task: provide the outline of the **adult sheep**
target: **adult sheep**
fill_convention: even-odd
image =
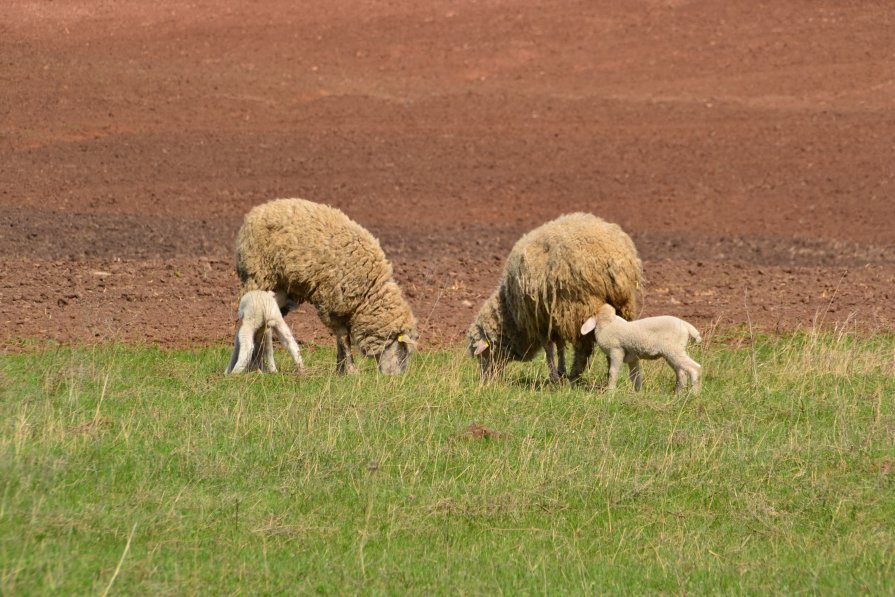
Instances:
[[[479,358],[483,378],[499,372],[507,361],[530,361],[541,349],[545,350],[551,380],[555,382],[565,376],[565,344],[570,343],[574,350],[574,362],[569,378],[575,380],[582,374],[593,351],[594,337],[580,335],[581,325],[604,304],[611,304],[623,318],[632,319],[636,316],[637,294],[642,282],[642,265],[632,240],[620,227],[590,214],[576,213],[562,216],[527,233],[516,243],[509,255],[498,287],[485,302],[467,333],[470,354]],[[554,345],[558,353],[559,368],[554,361]]]
[[[410,354],[418,338],[417,321],[393,277],[393,270],[377,240],[366,230],[337,209],[302,199],[278,199],[252,208],[246,216],[237,238],[236,267],[243,294],[252,290],[270,290],[276,293],[279,306],[285,312],[290,301],[296,305],[307,302],[314,305],[322,322],[336,336],[337,372],[355,372],[351,348],[352,343],[358,346],[362,354],[376,358],[381,373],[399,374],[405,371]]]

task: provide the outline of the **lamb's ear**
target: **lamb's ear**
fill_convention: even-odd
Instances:
[[[488,343],[484,340],[479,340],[475,345],[474,356],[478,356],[488,348]]]
[[[596,317],[592,316],[593,317],[588,318],[585,322],[581,327],[580,331],[582,335],[586,335],[594,330],[596,326]]]

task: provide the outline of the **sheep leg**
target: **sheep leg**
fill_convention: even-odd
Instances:
[[[251,366],[255,352],[254,331],[248,326],[242,325],[236,334],[235,342],[234,353],[231,357],[232,366],[228,368],[228,373],[241,373]],[[234,357],[238,354],[234,364]]]
[[[588,364],[588,361],[593,351],[594,343],[592,338],[585,337],[574,344],[574,359],[572,369],[568,379],[575,381],[582,375]]]
[[[551,341],[547,341],[544,346],[550,381],[553,383],[559,383],[561,380],[561,375],[556,366],[554,350],[554,343]]]
[[[616,389],[619,374],[624,361],[625,351],[622,349],[616,348],[609,351],[609,368],[607,388],[611,390]]]
[[[633,384],[636,391],[640,391],[642,387],[643,379],[640,361],[637,357],[629,357],[629,377]]]
[[[560,377],[566,377],[567,374],[565,358],[565,344],[561,339],[557,339],[555,343],[556,344],[557,360],[558,364],[557,371]]]
[[[289,327],[282,319],[274,323],[274,328],[281,343],[286,347],[292,358],[295,364],[297,369],[302,370],[304,366],[299,347],[293,336]]]
[[[344,335],[336,333],[337,357],[337,372],[340,374],[352,374],[357,373],[357,369],[354,363],[348,336],[347,334]]]

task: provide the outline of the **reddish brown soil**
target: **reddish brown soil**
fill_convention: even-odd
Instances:
[[[0,11],[0,344],[9,350],[34,337],[70,342],[118,340],[173,345],[229,343],[237,291],[231,248],[242,216],[251,206],[275,197],[298,196],[338,206],[379,237],[418,316],[425,344],[455,343],[494,284],[506,253],[521,233],[564,212],[584,209],[621,224],[634,237],[646,265],[645,314],[672,313],[704,326],[752,324],[770,330],[849,323],[866,330],[891,329],[895,320],[895,142],[895,12],[889,2],[708,0],[539,2],[464,0],[448,3],[331,0],[317,3],[274,0],[240,3],[122,0],[3,0]],[[307,306],[289,321],[302,341],[323,340],[326,336]]]
[[[504,438],[505,434],[477,423],[473,422],[461,433],[457,436],[461,439],[469,440],[492,439],[500,439]]]

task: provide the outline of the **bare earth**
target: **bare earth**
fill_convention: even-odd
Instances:
[[[895,13],[890,2],[709,0],[537,2],[482,0],[431,2],[261,0],[249,3],[169,0],[3,0],[0,14],[0,349],[17,350],[31,338],[74,342],[121,341],[180,346],[229,343],[233,331],[237,288],[232,252],[241,217],[251,206],[276,197],[302,197],[337,206],[379,237],[418,316],[427,346],[455,344],[494,285],[508,249],[523,232],[560,214],[583,209],[620,224],[632,235],[645,262],[644,316],[669,312],[703,327],[753,325],[769,331],[845,324],[864,331],[891,330],[895,321]],[[300,340],[323,341],[327,336],[310,308],[288,318]]]

